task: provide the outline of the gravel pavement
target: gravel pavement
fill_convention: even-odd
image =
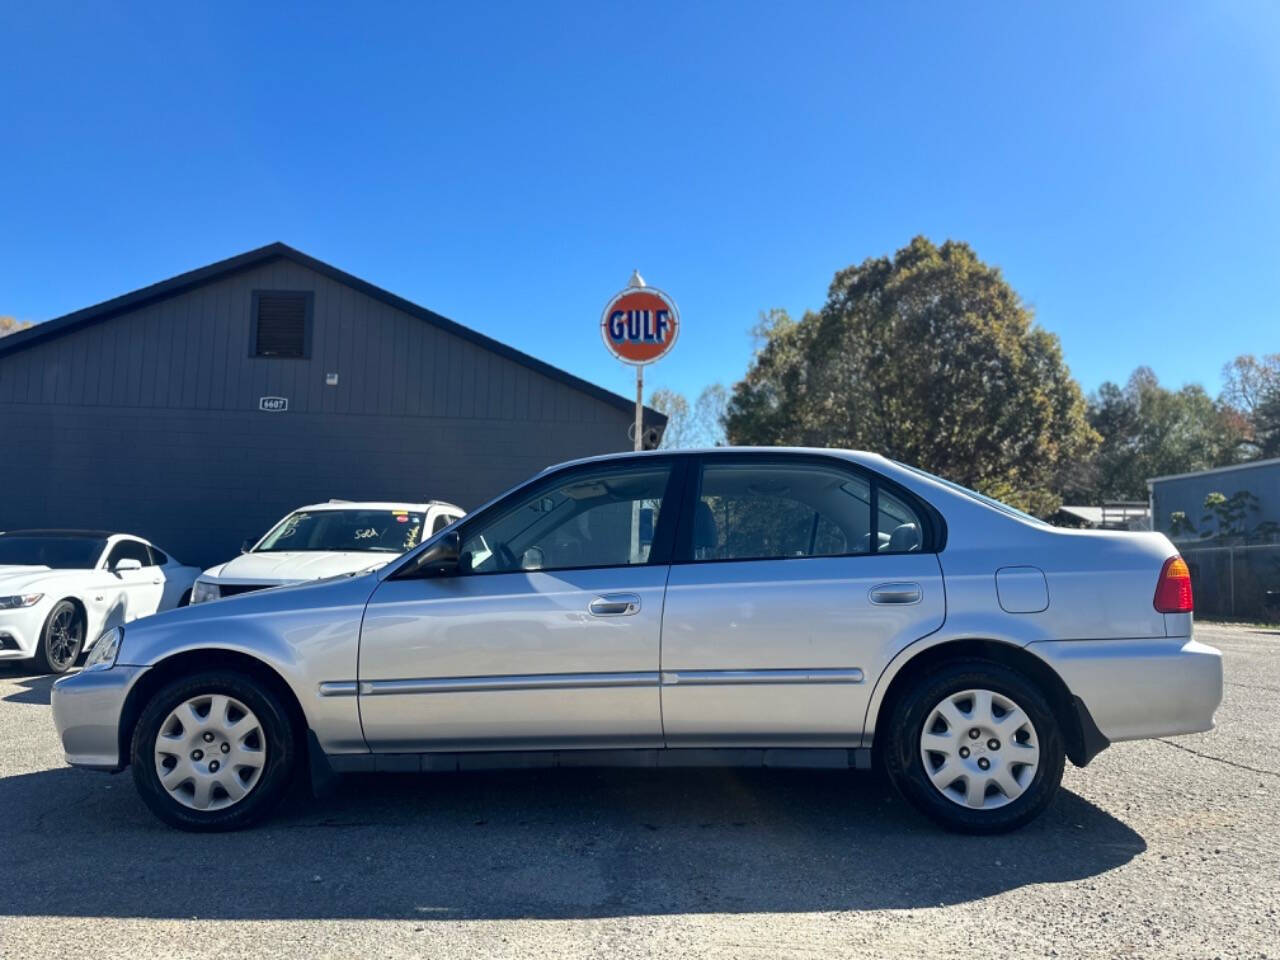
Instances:
[[[876,776],[843,772],[615,770],[350,778],[324,802],[298,801],[256,831],[217,836],[191,836],[163,828],[143,807],[129,778],[71,770],[62,761],[48,707],[50,680],[7,666],[0,674],[0,957],[430,957],[1041,957],[1280,957],[1280,631],[1200,625],[1198,636],[1226,651],[1226,700],[1212,734],[1114,746],[1082,771],[1069,766],[1060,798],[1040,820],[1010,836],[980,839],[942,834],[902,805]]]

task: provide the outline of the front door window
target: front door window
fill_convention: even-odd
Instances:
[[[482,520],[464,532],[460,561],[461,572],[478,574],[641,565],[651,562],[654,536],[671,472],[669,463],[578,473],[550,485],[537,487],[514,505]]]

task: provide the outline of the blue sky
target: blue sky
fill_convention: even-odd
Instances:
[[[1238,353],[1280,351],[1280,5],[1268,3],[876,4],[302,4],[271,11],[258,4],[8,4],[0,14],[0,314],[44,320],[277,239],[626,395],[633,374],[606,355],[598,337],[599,310],[635,267],[678,300],[684,323],[678,349],[649,372],[649,382],[695,393],[706,383],[739,379],[751,355],[750,327],[764,308],[817,308],[836,269],[901,247],[915,234],[964,240],[1002,270],[1048,329],[1061,336],[1068,363],[1087,391],[1147,363],[1169,384],[1200,380],[1216,393],[1221,365]]]

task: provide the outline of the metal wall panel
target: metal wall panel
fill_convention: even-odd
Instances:
[[[89,526],[124,530],[147,536],[186,561],[206,566],[233,556],[243,538],[259,534],[282,514],[302,503],[334,497],[357,499],[447,499],[470,508],[548,464],[570,458],[628,448],[629,413],[283,258],[0,357],[0,427],[7,439],[5,468],[0,475],[0,528]],[[250,294],[257,289],[312,290],[315,298],[310,359],[267,359],[250,357]],[[287,397],[288,412],[268,414],[257,409],[261,396]],[[326,373],[338,373],[338,386],[325,386]]]
[[[1253,466],[1245,465],[1237,469],[1223,470],[1153,481],[1151,487],[1154,530],[1171,534],[1172,514],[1176,511],[1183,512],[1196,532],[1182,534],[1181,539],[1196,539],[1218,533],[1218,524],[1203,504],[1210,493],[1220,493],[1228,498],[1242,491],[1247,491],[1257,497],[1257,510],[1249,512],[1244,524],[1247,532],[1265,522],[1280,523],[1280,462]]]

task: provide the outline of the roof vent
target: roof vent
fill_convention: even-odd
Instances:
[[[311,293],[305,292],[257,291],[254,295],[254,356],[276,358],[304,358],[308,355],[309,321],[311,310]]]

